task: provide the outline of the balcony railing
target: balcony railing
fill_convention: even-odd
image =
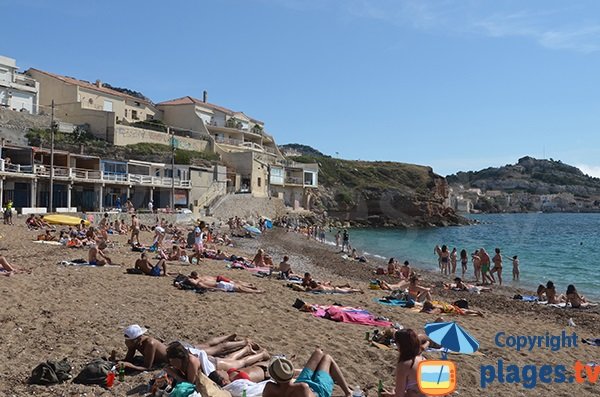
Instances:
[[[65,180],[78,181],[108,182],[167,187],[175,186],[181,188],[187,188],[191,187],[190,181],[177,178],[152,176],[146,175],[116,173],[74,168],[60,167],[54,167],[54,178]],[[0,172],[8,174],[34,176],[50,178],[50,166],[42,165],[27,166],[16,164],[6,164],[4,159],[0,159]]]

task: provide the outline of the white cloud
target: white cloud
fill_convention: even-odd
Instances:
[[[581,164],[577,164],[579,165],[574,165],[578,168],[585,174],[589,175],[590,176],[600,178],[600,166],[589,165]]]
[[[439,0],[435,1],[413,0],[312,0],[260,0],[296,10],[304,10],[322,7],[332,7],[343,17],[353,19],[372,19],[395,25],[426,31],[441,31],[445,33],[480,35],[496,38],[515,37],[533,41],[546,48],[556,50],[568,50],[585,53],[600,51],[600,24],[587,20],[589,13],[579,8],[566,6],[532,11],[522,8],[497,12],[490,12],[489,8],[476,1]],[[523,7],[529,3],[515,3]]]

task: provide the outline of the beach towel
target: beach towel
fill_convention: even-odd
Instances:
[[[515,295],[513,298],[513,299],[522,301],[527,302],[534,302],[538,301],[538,297],[537,296],[529,295]]]
[[[34,243],[41,244],[52,245],[57,246],[64,245],[57,241],[51,241],[39,240],[35,240]]]
[[[384,319],[378,318],[366,310],[358,308],[339,306],[321,306],[315,305],[316,311],[312,312],[313,316],[328,319],[332,321],[371,326],[389,327],[393,323]]]
[[[414,307],[415,303],[413,300],[407,300],[392,298],[385,297],[383,298],[374,298],[373,300],[377,303],[388,306],[392,306],[407,307],[409,308]]]
[[[229,392],[232,397],[242,397],[244,389],[246,392],[246,397],[261,397],[266,384],[270,382],[269,380],[263,381],[259,383],[256,383],[249,380],[242,379],[238,379],[224,386],[223,389]]]

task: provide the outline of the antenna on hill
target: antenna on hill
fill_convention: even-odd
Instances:
[[[545,144],[543,147],[543,159],[546,159],[545,150]]]

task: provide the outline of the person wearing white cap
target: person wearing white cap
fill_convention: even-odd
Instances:
[[[133,324],[124,329],[125,344],[128,350],[125,358],[122,362],[125,368],[136,371],[147,371],[152,369],[155,364],[167,363],[166,346],[162,342],[150,336],[146,335],[147,329],[137,324]],[[142,366],[133,364],[136,351],[141,353],[144,361]]]
[[[290,361],[284,358],[276,358],[270,363],[268,371],[271,378],[274,382],[267,383],[263,392],[263,397],[331,397],[333,390],[334,382],[340,386],[346,396],[351,396],[351,391],[339,367],[332,357],[323,353],[321,349],[316,349],[312,354],[305,366],[294,383],[291,383],[295,373],[293,365]]]

